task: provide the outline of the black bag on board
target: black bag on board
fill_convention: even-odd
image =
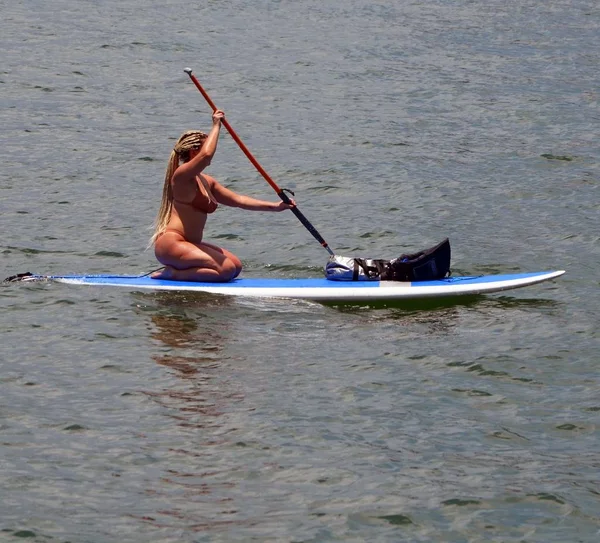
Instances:
[[[354,258],[337,256],[331,256],[325,268],[326,279],[341,281],[372,281],[376,280],[389,281],[423,281],[440,279],[446,277],[450,274],[451,249],[449,239],[447,238],[435,246],[416,253],[408,254],[403,254],[392,260]]]

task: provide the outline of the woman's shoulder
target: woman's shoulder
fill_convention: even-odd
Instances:
[[[201,173],[200,175],[205,181],[209,186],[211,188],[216,185],[219,185],[218,181],[213,177],[212,176],[205,173]]]
[[[202,174],[199,174],[207,180],[211,182],[217,182],[217,180],[212,176],[203,172]]]

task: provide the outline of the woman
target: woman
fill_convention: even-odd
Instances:
[[[292,208],[296,203],[272,202],[259,200],[238,194],[222,186],[212,177],[203,173],[215,154],[221,125],[224,114],[221,110],[216,110],[212,117],[213,126],[208,135],[198,131],[187,131],[180,137],[171,154],[166,172],[161,205],[156,221],[154,234],[151,241],[154,245],[156,257],[166,268],[153,274],[152,278],[187,281],[227,282],[238,276],[242,269],[241,261],[229,251],[203,241],[203,233],[208,215],[216,210],[219,204],[250,210],[269,211],[281,211]]]

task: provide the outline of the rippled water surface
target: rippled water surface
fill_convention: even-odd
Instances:
[[[454,275],[564,269],[568,274],[553,282],[498,295],[399,307],[327,306],[307,302],[233,299],[205,295],[133,292],[45,283],[0,285],[0,541],[100,542],[308,541],[596,542],[600,534],[599,256],[598,58],[600,54],[600,9],[594,0],[373,2],[363,0],[182,2],[28,0],[2,3],[0,91],[2,133],[0,200],[1,278],[17,273],[144,273],[159,267],[147,245],[170,149],[182,130],[210,126],[210,109],[182,70],[189,65],[240,136],[277,183],[294,191],[300,208],[338,253],[386,259],[451,237]],[[241,256],[246,276],[291,277],[319,276],[328,255],[291,214],[261,214],[221,208],[209,221],[206,237]],[[225,131],[210,172],[232,189],[262,198],[277,198]]]

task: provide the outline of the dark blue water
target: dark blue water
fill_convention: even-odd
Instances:
[[[598,101],[599,7],[590,0],[538,2],[449,1],[378,3],[362,1],[147,2],[31,1],[4,4],[0,26],[1,70],[0,274],[143,273],[159,267],[147,245],[159,201],[168,154],[181,131],[210,126],[210,109],[182,70],[189,65],[242,139],[278,184],[294,190],[301,210],[338,253],[386,259],[451,238],[454,275],[567,269],[560,280],[517,291],[451,303],[391,307],[327,306],[304,302],[232,299],[204,295],[139,293],[54,284],[0,284],[0,540],[104,542],[303,541],[596,542],[600,531],[598,322],[600,318]],[[319,277],[328,255],[293,216],[220,209],[209,221],[206,237],[241,256],[247,277]],[[262,198],[277,197],[225,132],[210,172],[231,189]]]

